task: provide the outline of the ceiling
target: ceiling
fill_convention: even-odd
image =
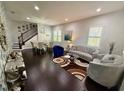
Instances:
[[[69,19],[68,22],[72,22],[73,21],[82,19],[86,18],[103,14],[119,10],[124,9],[124,2],[122,1],[7,1],[6,0],[5,5],[7,12],[8,16],[13,20],[22,21],[29,21],[31,22],[42,23],[48,25],[56,25],[65,23],[67,22],[63,19],[67,18]],[[37,11],[34,9],[34,5],[37,5],[40,9],[41,10]],[[97,7],[98,8],[102,8],[101,12],[96,12]],[[26,18],[26,17],[30,17],[30,19],[28,20]]]

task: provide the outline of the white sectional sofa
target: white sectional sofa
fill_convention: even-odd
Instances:
[[[93,60],[93,58],[95,58],[99,52],[99,50],[95,48],[83,45],[74,45],[76,46],[72,46],[69,50],[69,54],[70,52],[71,54],[83,59],[89,62]]]
[[[104,86],[110,88],[115,87],[118,83],[118,82],[124,71],[124,58],[121,56],[117,55],[113,55],[114,58],[115,56],[115,60],[114,61],[110,61],[106,58],[110,56],[106,55],[105,56],[105,57],[100,60],[101,59],[95,59],[91,62],[90,62],[88,70],[88,75],[91,79]]]

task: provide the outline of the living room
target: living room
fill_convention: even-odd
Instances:
[[[2,33],[0,39],[4,41],[1,44],[1,69],[1,81],[1,90],[6,90],[15,91],[19,90],[34,91],[62,91],[60,90],[68,91],[66,90],[72,91],[76,90],[77,91],[104,91],[102,90],[111,91],[123,91],[124,89],[124,51],[124,44],[123,42],[124,38],[123,34],[124,24],[123,16],[124,18],[124,2],[122,1],[73,1],[25,1],[0,1],[1,25],[1,32],[5,30],[5,33]],[[73,87],[69,87],[71,83]],[[111,74],[115,74],[112,77]]]

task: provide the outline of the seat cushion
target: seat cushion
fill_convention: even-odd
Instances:
[[[72,53],[78,55],[83,59],[89,62],[90,61],[93,59],[92,55],[89,54],[84,52],[78,51],[69,51]]]

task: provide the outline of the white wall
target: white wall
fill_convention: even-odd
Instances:
[[[18,36],[20,36],[20,33],[18,31],[18,26],[21,26],[21,28],[24,24],[24,26],[28,24],[29,26],[30,23],[29,22],[19,21],[10,20],[8,21],[9,27],[10,32],[11,31],[10,35],[11,33],[12,42],[18,42]]]
[[[27,49],[32,48],[31,42],[37,42],[38,40],[38,35],[35,36],[26,42],[25,45],[22,46],[22,49]]]
[[[51,27],[46,25],[38,24],[38,37],[35,41],[37,40],[43,42],[50,42],[52,38]],[[17,42],[18,38],[18,36],[21,34],[18,32],[18,28],[17,27],[19,26],[23,26],[24,24],[24,26],[31,23],[27,22],[19,21],[9,20],[8,22],[9,26],[9,30],[11,31],[10,35],[12,40],[12,42]],[[44,29],[44,33],[42,33],[42,29]]]
[[[38,24],[38,41],[41,42],[47,42],[45,43],[51,42],[52,38],[52,31],[51,27],[46,25],[40,24]]]
[[[113,52],[117,54],[122,54],[122,50],[124,49],[124,34],[123,36],[124,32],[124,10],[122,11],[120,11],[107,14],[99,16],[94,17],[81,20],[70,23],[60,25],[56,26],[53,27],[53,31],[57,29],[62,30],[63,34],[65,33],[63,32],[70,30],[74,31],[73,32],[73,36],[72,39],[74,44],[81,45],[87,45],[88,35],[90,26],[91,27],[101,26],[103,27],[103,31],[101,40],[100,49],[103,51],[101,52],[106,52],[107,54],[109,47],[108,43],[114,41],[116,43],[115,48]],[[66,45],[65,41],[64,40],[64,35],[63,36],[63,42],[60,44],[65,45]]]

